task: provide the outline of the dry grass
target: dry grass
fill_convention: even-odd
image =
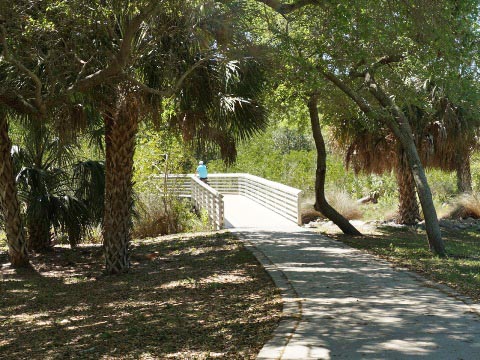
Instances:
[[[228,233],[211,237],[201,236],[186,238],[170,237],[138,242],[134,245],[131,272],[121,276],[101,276],[102,260],[100,246],[90,245],[71,250],[66,247],[56,247],[53,253],[33,257],[35,272],[17,272],[4,267],[0,290],[0,352],[3,358],[24,359],[203,359],[211,358],[232,359],[254,359],[259,350],[270,336],[281,316],[281,301],[277,290],[263,269],[243,246]],[[7,262],[4,251],[0,256],[1,263]]]
[[[164,198],[155,194],[145,193],[140,195],[137,204],[137,215],[134,220],[134,225],[133,234],[135,238],[142,238],[193,231],[202,231],[209,230],[209,226],[203,219],[192,212],[190,201],[184,201],[171,197]]]
[[[362,219],[362,213],[359,204],[349,196],[349,194],[343,191],[337,191],[333,192],[326,193],[326,197],[331,206],[341,214],[347,219],[349,220]]]
[[[322,219],[324,218],[323,214],[315,210],[312,206],[308,206],[308,208],[304,208],[301,212],[301,216],[302,224],[307,224],[318,219]]]
[[[463,194],[453,200],[453,208],[443,217],[450,219],[462,219],[469,218],[480,219],[480,194],[470,193],[472,194]]]
[[[361,206],[354,201],[345,191],[331,191],[326,194],[326,198],[329,204],[337,211],[349,220],[361,219],[362,215]],[[315,210],[313,206],[315,202],[315,198],[308,198],[303,201],[301,215],[303,224],[307,224],[318,219],[325,219],[325,217],[322,213]]]

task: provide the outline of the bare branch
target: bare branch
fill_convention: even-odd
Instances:
[[[35,87],[35,105],[40,112],[40,113],[44,114],[46,111],[42,96],[42,83],[39,77],[20,62],[13,57],[8,50],[6,30],[4,26],[0,24],[0,36],[1,36],[0,40],[2,44],[3,48],[3,53],[4,59],[8,62],[12,64],[29,77],[33,80]]]
[[[363,71],[357,71],[358,68],[366,63],[365,60],[362,60],[355,65],[349,72],[349,77],[356,77],[365,78],[368,74],[373,75],[376,70],[384,65],[388,65],[402,61],[406,57],[400,53],[395,55],[388,55],[384,56],[368,67]]]
[[[369,103],[362,97],[353,90],[346,84],[336,76],[333,73],[325,71],[320,68],[316,69],[328,80],[341,90],[356,103],[359,108],[367,115],[370,115],[374,113]]]
[[[293,12],[307,5],[319,5],[324,2],[321,0],[298,0],[292,3],[286,4],[282,3],[277,0],[256,0],[266,5],[271,8],[279,14],[284,16]]]
[[[171,96],[181,89],[181,87],[188,76],[198,67],[202,64],[211,58],[207,57],[202,59],[197,62],[181,75],[181,76],[177,81],[174,86],[167,90],[161,90],[152,88],[131,76],[123,73],[123,77],[137,86],[143,91],[152,94],[164,97],[168,97]]]

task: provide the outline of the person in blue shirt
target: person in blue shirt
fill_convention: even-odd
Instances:
[[[208,173],[206,165],[204,165],[203,161],[199,161],[199,164],[196,170],[196,174],[197,173],[200,180],[206,183],[209,183],[207,182],[208,178]]]

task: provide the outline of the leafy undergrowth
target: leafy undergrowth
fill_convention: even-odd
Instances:
[[[429,251],[425,231],[408,227],[400,228],[385,226],[376,228],[375,234],[367,234],[362,237],[355,238],[340,234],[329,234],[329,236],[341,241],[355,248],[362,249],[386,259],[398,265],[404,266],[410,269],[421,273],[426,277],[454,288],[459,292],[470,297],[476,301],[480,302],[480,232],[474,228],[459,230],[442,230],[442,234],[448,255],[445,259],[434,255]]]
[[[132,270],[127,274],[119,276],[101,276],[102,256],[100,246],[83,246],[75,250],[57,246],[52,254],[33,256],[34,272],[15,272],[3,265],[3,278],[0,284],[0,352],[4,358],[57,359],[75,358],[88,359],[207,359],[214,358],[237,359],[254,359],[261,347],[269,338],[281,317],[281,298],[269,277],[251,254],[230,234],[184,238],[175,237],[151,239],[135,243],[132,258]],[[1,253],[1,263],[7,262],[6,253]]]

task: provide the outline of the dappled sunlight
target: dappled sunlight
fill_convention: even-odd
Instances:
[[[417,356],[423,354],[427,354],[433,351],[439,347],[434,341],[423,341],[416,339],[408,338],[401,340],[391,340],[376,344],[374,349],[370,346],[362,347],[361,351],[367,353],[376,353],[380,350],[385,350],[394,351],[397,353],[401,353],[405,355]]]
[[[416,356],[436,359],[439,354],[456,354],[467,359],[473,350],[480,351],[480,315],[469,311],[469,307],[434,289],[423,285],[420,279],[403,270],[396,270],[387,262],[379,261],[370,255],[316,233],[308,232],[261,231],[253,232],[241,231],[242,236],[252,242],[282,270],[296,291],[302,304],[302,318],[285,353],[285,360],[291,353],[293,358],[313,358],[314,348],[320,354],[318,358],[327,359],[348,356],[353,359],[360,358],[401,358]]]
[[[239,243],[224,235],[216,236],[210,239],[206,237],[181,241],[181,246],[174,239],[135,245],[134,260],[136,264],[128,274],[107,277],[101,275],[102,260],[94,247],[91,254],[85,247],[82,252],[60,249],[55,253],[34,257],[33,264],[40,272],[27,275],[17,275],[14,271],[3,277],[2,288],[7,296],[0,298],[0,331],[5,334],[0,345],[2,355],[18,358],[27,351],[35,358],[168,358],[177,353],[203,357],[220,356],[229,357],[233,354],[243,354],[249,358],[260,349],[279,320],[282,303],[268,276],[254,259]]]
[[[302,272],[306,273],[315,272],[338,273],[353,273],[356,271],[355,270],[344,268],[336,268],[318,267],[314,267],[306,266],[305,264],[298,266],[294,266],[286,264],[284,268],[282,268],[286,271],[292,272]]]
[[[252,277],[246,276],[240,271],[233,272],[220,274],[214,274],[211,276],[204,278],[198,280],[198,283],[203,284],[239,284],[247,282],[253,281]]]
[[[320,251],[324,253],[339,254],[345,254],[353,252],[357,250],[351,249],[340,248],[322,247],[306,247],[301,249],[303,251]],[[297,245],[299,244],[297,241]]]

